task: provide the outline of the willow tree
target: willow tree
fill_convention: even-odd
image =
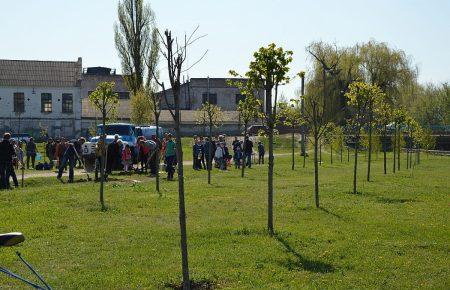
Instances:
[[[102,118],[102,124],[103,128],[102,137],[105,143],[106,137],[106,123],[109,118],[113,117],[118,104],[118,94],[114,92],[115,84],[114,82],[101,82],[93,92],[89,96],[89,101],[97,111],[101,114]],[[106,209],[104,201],[104,192],[105,170],[106,152],[107,151],[103,150],[103,155],[101,159],[100,166],[100,200],[102,211]]]
[[[405,92],[405,88],[415,83],[417,76],[417,70],[411,65],[410,60],[402,50],[397,50],[390,47],[385,43],[372,40],[357,46],[360,63],[360,67],[363,78],[366,82],[379,87],[386,95],[390,100],[391,106],[398,107],[405,101],[401,99],[401,94],[410,94],[411,91]],[[367,179],[370,182],[372,149],[372,134],[374,122],[374,118],[376,109],[374,104],[369,104],[368,113],[368,120],[367,125],[369,137],[368,156]]]
[[[209,145],[208,152],[209,156],[206,156],[205,156],[207,163],[208,184],[211,184],[211,179],[212,159],[210,156],[212,156],[212,131],[213,127],[218,127],[223,121],[223,114],[220,107],[216,105],[212,104],[208,101],[202,105],[196,112],[196,116],[195,117],[198,124],[203,124],[204,126],[208,126],[209,130],[209,138],[208,147]],[[209,95],[208,98],[209,101]]]
[[[382,92],[379,87],[364,83],[365,82],[355,82],[350,85],[349,90],[346,94],[348,99],[348,103],[351,108],[353,113],[353,117],[349,121],[353,132],[355,143],[354,157],[353,192],[355,195],[357,192],[357,173],[358,155],[358,151],[360,144],[361,131],[363,127],[367,125],[368,119],[368,112],[370,109],[370,104],[376,103],[382,96]]]
[[[249,70],[245,75],[253,87],[265,89],[265,103],[264,118],[268,128],[269,153],[268,172],[268,231],[270,235],[274,235],[273,218],[273,184],[274,162],[273,146],[274,138],[274,131],[276,122],[277,112],[278,92],[279,86],[289,82],[290,79],[288,75],[289,69],[289,65],[292,61],[292,51],[286,51],[281,47],[277,47],[273,42],[266,47],[262,47],[252,55],[254,59],[249,63]]]

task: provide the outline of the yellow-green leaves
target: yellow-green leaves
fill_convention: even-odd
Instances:
[[[114,92],[115,82],[101,82],[93,92],[89,95],[89,99],[92,105],[102,114],[103,118],[110,117],[115,110],[118,104],[118,94]]]

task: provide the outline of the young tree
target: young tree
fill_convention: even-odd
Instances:
[[[115,82],[101,82],[93,92],[89,95],[89,99],[94,108],[99,111],[102,117],[103,132],[102,133],[103,140],[107,139],[106,138],[105,129],[106,122],[114,113],[116,109],[118,102],[118,94],[114,92]],[[100,200],[102,211],[106,209],[104,201],[104,183],[106,154],[105,150],[101,159],[102,161],[100,165]]]
[[[382,128],[380,129],[381,133],[380,140],[382,144],[383,156],[383,162],[384,174],[387,174],[387,152],[388,130],[388,125],[392,122],[393,118],[392,113],[393,113],[391,104],[388,101],[386,97],[382,97],[379,101],[375,107],[375,113],[377,124]]]
[[[282,120],[285,125],[291,127],[291,138],[292,160],[292,171],[295,167],[295,130],[299,128],[302,124],[302,117],[300,104],[300,100],[291,99],[291,103],[279,103],[279,108],[280,110],[279,115],[279,119]]]
[[[406,84],[413,83],[417,76],[416,70],[411,66],[408,58],[403,51],[390,48],[386,43],[382,43],[372,40],[357,46],[358,54],[360,61],[360,70],[366,82],[379,87],[384,92],[390,100],[391,105],[398,105],[401,101],[399,97]],[[368,125],[367,123],[369,137],[368,154],[367,181],[370,181],[371,159],[371,154],[373,150],[372,145],[372,133],[375,109],[374,104],[369,104],[368,113]]]
[[[394,123],[393,148],[393,171],[395,174],[396,170],[396,165],[399,171],[400,169],[400,153],[402,145],[402,137],[401,139],[402,133],[401,134],[403,123],[405,122],[406,114],[405,110],[401,108],[397,109],[393,109],[392,113]]]
[[[343,161],[343,152],[345,145],[345,136],[342,127],[338,126],[334,126],[334,131],[333,129],[334,137],[332,143],[333,148],[335,148],[338,153],[339,151],[340,159],[341,164]]]
[[[259,97],[259,91],[253,82],[238,80],[230,79],[226,81],[228,85],[236,87],[240,90],[241,95],[244,96],[244,99],[239,101],[237,109],[239,113],[239,119],[244,127],[243,136],[245,139],[250,122],[260,119],[264,116],[261,111],[262,103]],[[241,168],[241,177],[243,178],[245,174],[245,160],[244,158],[243,165]],[[237,72],[230,70],[229,72],[234,78],[239,76]],[[243,152],[245,153],[246,141],[243,144]]]
[[[134,94],[131,99],[131,112],[130,119],[134,124],[138,124],[142,125],[152,123],[152,103],[148,95],[148,92],[143,88]]]
[[[274,158],[273,150],[274,132],[276,121],[277,112],[278,90],[279,86],[290,81],[287,74],[289,71],[289,65],[292,61],[292,51],[286,51],[272,43],[266,47],[262,47],[253,54],[254,60],[250,61],[249,70],[246,74],[246,76],[255,88],[264,88],[266,100],[265,107],[265,119],[268,129],[269,152],[268,173],[268,230],[270,235],[274,235],[273,218],[273,180]]]
[[[185,34],[184,40],[180,42],[172,37],[171,31],[166,30],[163,35],[158,32],[159,37],[162,44],[160,51],[167,64],[168,77],[172,90],[175,110],[168,108],[174,122],[176,141],[176,154],[178,166],[178,188],[179,208],[180,238],[180,244],[182,259],[183,289],[190,289],[188,257],[186,219],[185,198],[183,160],[183,154],[181,138],[180,98],[181,80],[181,73],[188,70],[206,55],[206,51],[201,58],[188,68],[183,68],[186,62],[188,46],[200,38],[195,36],[198,26],[188,38]],[[159,81],[155,74],[154,79],[162,89],[165,100],[168,104],[168,97],[164,82]]]
[[[382,97],[382,93],[379,87],[371,85],[361,82],[355,82],[350,85],[349,90],[346,94],[348,99],[348,103],[353,111],[353,117],[349,120],[354,136],[355,143],[354,164],[353,187],[353,193],[356,194],[357,192],[357,171],[358,155],[358,151],[360,144],[360,137],[362,128],[367,124],[368,114],[369,109],[370,111],[370,104],[374,104],[376,102]]]
[[[223,121],[223,114],[220,107],[216,105],[212,104],[208,101],[200,107],[196,113],[196,120],[198,124],[204,124],[208,126],[209,130],[209,146],[208,151],[210,156],[205,156],[207,163],[208,180],[208,184],[211,184],[211,180],[212,158],[210,158],[212,149],[211,143],[212,137],[212,127],[218,127]]]

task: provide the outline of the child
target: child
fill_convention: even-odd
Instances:
[[[226,167],[224,157],[224,144],[222,143],[220,143],[220,146],[218,146],[215,153],[215,157],[219,166],[219,169],[224,170],[226,170]]]
[[[235,167],[236,169],[240,168],[241,162],[241,161],[243,154],[240,146],[236,146],[234,152],[234,161]]]
[[[127,143],[122,151],[122,163],[124,167],[124,171],[127,172],[128,172],[129,167],[132,163],[132,156],[130,147]]]
[[[260,140],[258,143],[258,164],[264,164],[264,159],[265,149],[263,144]]]

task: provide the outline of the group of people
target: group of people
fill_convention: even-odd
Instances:
[[[194,170],[211,169],[213,160],[216,168],[223,170],[227,170],[227,167],[231,166],[232,159],[236,169],[241,168],[242,165],[251,169],[254,143],[250,139],[248,135],[244,137],[244,140],[239,140],[238,137],[234,137],[232,144],[233,155],[231,155],[227,144],[225,135],[220,135],[216,138],[215,136],[211,142],[208,137],[204,138],[200,136],[194,136],[193,153],[193,166]],[[258,164],[264,164],[264,157],[265,151],[264,144],[259,141],[257,146],[258,154]]]

